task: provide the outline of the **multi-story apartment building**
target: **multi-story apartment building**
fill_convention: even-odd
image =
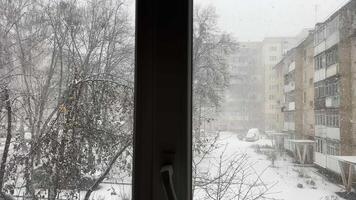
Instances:
[[[284,105],[283,109],[284,115],[284,130],[292,135],[292,138],[295,138],[300,132],[300,112],[301,108],[300,103],[301,102],[300,97],[300,92],[301,90],[299,81],[301,69],[299,63],[299,59],[297,58],[298,54],[297,50],[295,49],[290,50],[281,62],[283,62],[284,66],[283,80],[284,84],[284,89],[283,87],[284,95]]]
[[[226,97],[222,109],[222,113],[220,118],[221,122],[221,129],[239,132],[245,132],[251,128],[255,128],[264,129],[262,121],[264,117],[262,110],[264,109],[263,86],[263,69],[261,63],[261,42],[240,42],[238,49],[230,58],[230,84],[226,92]]]
[[[286,53],[282,60],[274,67],[275,71],[275,75],[283,85],[283,89],[279,91],[279,99],[281,99],[280,107],[284,114],[283,127],[283,131],[290,133],[292,138],[301,139],[313,139],[314,135],[314,86],[313,82],[314,70],[314,62],[313,57],[314,53],[313,46],[313,40],[314,38],[312,30],[309,35],[298,45]]]
[[[279,131],[283,129],[283,114],[281,111],[281,94],[283,94],[283,85],[280,79],[276,75],[275,70],[273,69],[276,64],[280,62],[287,52],[289,50],[305,39],[309,32],[309,29],[304,29],[298,34],[294,37],[271,37],[265,38],[262,42],[262,64],[264,68],[264,78],[265,88],[264,92],[265,100],[265,110],[264,108],[265,116],[265,126],[266,130],[274,130]]]
[[[265,91],[264,97],[265,103],[264,108],[265,122],[265,130],[278,130],[282,128],[280,123],[281,119],[280,118],[281,114],[279,105],[277,103],[278,101],[276,92],[278,92],[280,88],[276,77],[275,76],[273,68],[282,58],[284,54],[296,44],[299,38],[295,37],[272,37],[268,38],[265,38],[262,43],[262,63],[264,70],[264,93]]]
[[[314,140],[314,129],[315,125],[314,106],[314,80],[313,82],[314,74],[314,34],[311,32],[307,38],[296,48],[300,56],[301,60],[300,62],[302,66],[302,74],[301,72],[302,78],[301,90],[302,100],[302,127],[301,131],[304,139],[310,139]]]
[[[276,102],[281,106],[279,108],[283,114],[283,128],[281,129],[285,132],[290,134],[290,138],[302,138],[302,121],[303,114],[302,93],[302,73],[303,67],[301,61],[300,49],[296,47],[287,52],[283,58],[274,68],[276,77],[278,77],[279,83],[282,83],[282,89],[278,92],[279,96],[280,102]]]
[[[285,133],[284,147],[288,150],[296,153],[296,145],[306,145],[307,155],[305,162],[312,162],[313,154],[313,142],[310,140],[314,139],[314,114],[313,105],[314,95],[313,72],[314,68],[313,61],[313,39],[314,39],[312,30],[307,37],[298,45],[287,52],[279,63],[273,68],[276,79],[280,86],[276,94],[278,94],[277,99],[277,104],[282,112],[283,120],[282,124],[283,128],[279,130]]]
[[[275,97],[276,108],[274,112],[275,112],[276,118],[276,127],[278,128],[274,129],[280,131],[284,130],[284,115],[283,110],[285,105],[284,88],[284,63],[282,62],[278,62],[280,63],[276,64],[274,68],[273,67],[274,73],[273,71],[275,79],[274,82],[275,83],[274,88],[274,92],[273,96]]]
[[[356,117],[355,113],[356,103],[356,42],[356,1],[351,1],[344,6],[322,23],[318,23],[315,28],[314,43],[314,61],[315,65],[314,80],[315,93],[314,98],[315,126],[315,136],[316,142],[315,163],[321,166],[332,170],[338,172],[339,170],[337,162],[331,155],[356,155]]]

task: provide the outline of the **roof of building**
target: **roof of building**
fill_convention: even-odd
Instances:
[[[354,0],[350,0],[345,2],[340,6],[342,7],[337,8],[337,10],[326,18],[327,19],[322,22],[320,22],[316,23],[316,26],[321,26],[331,21],[338,15],[346,9],[347,7],[352,6],[353,2],[354,4],[355,2]]]
[[[315,141],[313,140],[307,140],[297,139],[288,140],[291,142],[294,143],[304,144],[315,143]]]
[[[356,156],[334,156],[336,159],[347,163],[356,165]]]

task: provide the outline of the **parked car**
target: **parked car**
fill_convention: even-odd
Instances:
[[[258,129],[256,128],[251,128],[253,129],[249,129],[245,137],[245,141],[252,142],[259,140],[259,137],[260,133]]]

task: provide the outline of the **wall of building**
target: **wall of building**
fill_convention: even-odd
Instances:
[[[275,95],[276,106],[275,113],[277,117],[276,118],[276,130],[279,131],[283,130],[284,128],[284,114],[282,110],[283,109],[285,105],[284,92],[284,64],[285,63],[281,62],[274,67],[275,81],[275,90],[274,97]]]
[[[314,84],[313,80],[314,74],[314,35],[310,34],[306,39],[300,46],[300,50],[302,55],[302,65],[303,69],[302,74],[302,112],[303,123],[302,128],[302,133],[304,138],[313,139],[314,137],[314,129],[315,123],[314,125],[315,120],[314,113]]]
[[[262,130],[264,129],[264,116],[263,112],[264,108],[264,91],[263,82],[264,78],[263,73],[263,68],[261,64],[261,42],[240,42],[238,49],[229,59],[230,71],[230,84],[225,93],[225,101],[222,108],[220,118],[221,129],[238,132],[245,132],[251,128],[258,128]]]
[[[301,38],[297,37],[275,37],[273,38],[265,38],[262,43],[262,64],[264,68],[265,96],[264,106],[265,114],[265,124],[266,130],[279,130],[281,125],[278,121],[280,121],[281,112],[280,110],[281,108],[278,102],[279,100],[280,84],[279,80],[274,71],[273,67],[281,60],[288,50],[295,46],[297,42]]]
[[[339,65],[341,78],[340,83],[342,90],[341,89],[340,114],[341,119],[340,121],[341,125],[340,130],[341,155],[356,155],[354,152],[356,148],[355,137],[356,137],[356,133],[353,128],[353,122],[356,118],[353,118],[353,113],[352,109],[355,102],[353,98],[353,76],[352,72],[354,71],[353,67],[356,66],[352,62],[354,58],[353,49],[354,37],[356,33],[356,1],[352,1],[341,9],[337,15],[339,18],[339,23],[340,41],[338,45],[339,47]]]
[[[354,102],[353,95],[353,81],[352,76],[353,66],[353,49],[352,45],[353,41],[352,37],[355,33],[356,27],[355,16],[356,18],[356,1],[351,1],[335,13],[328,19],[324,22],[316,25],[314,52],[315,67],[314,78],[315,94],[314,103],[315,107],[314,109],[316,121],[315,132],[317,139],[323,148],[320,153],[331,155],[354,155],[355,144],[355,132],[352,128],[353,119],[353,106]]]
[[[351,82],[352,89],[351,87],[352,102],[352,106],[351,111],[352,109],[352,119],[351,123],[352,130],[351,128],[352,136],[352,140],[353,144],[356,144],[356,36],[352,36],[351,39],[351,78],[352,84]],[[352,154],[355,155],[356,155],[356,148],[353,148],[353,150]]]

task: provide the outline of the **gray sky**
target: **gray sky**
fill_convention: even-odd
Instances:
[[[232,34],[240,41],[257,41],[269,36],[293,36],[299,33],[304,28],[313,28],[316,22],[324,21],[330,15],[343,5],[349,1],[347,0],[195,0],[193,3],[203,5],[211,5],[215,7],[218,15],[219,15],[219,27],[224,31]]]

